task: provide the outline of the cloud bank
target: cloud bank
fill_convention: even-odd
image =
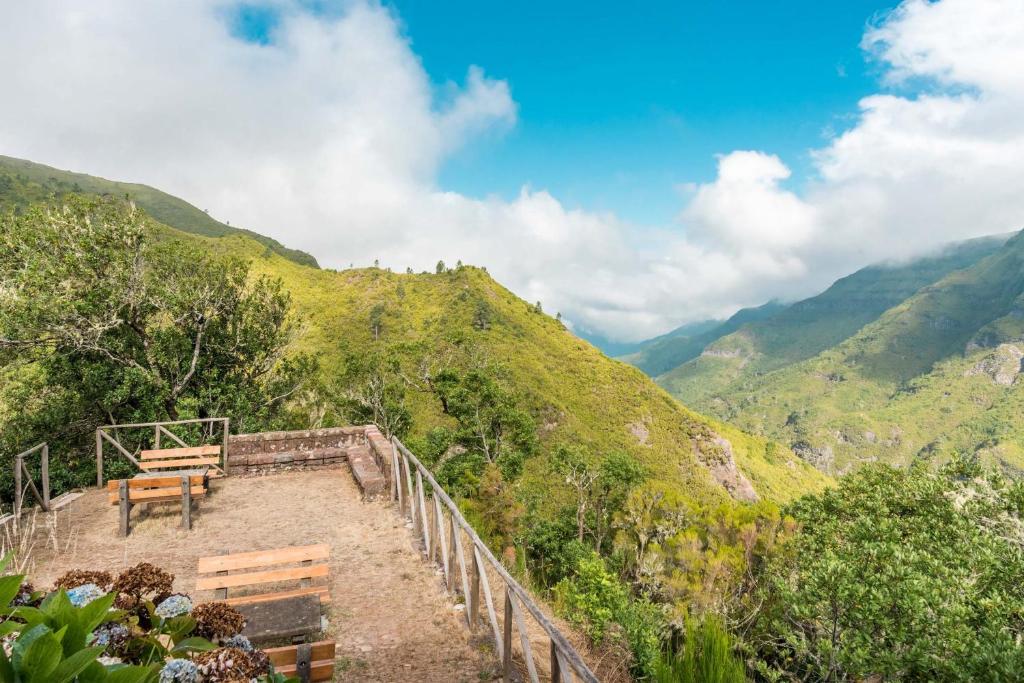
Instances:
[[[796,192],[788,186],[790,170],[771,150],[741,150],[720,155],[716,179],[693,187],[676,224],[641,230],[613,215],[568,209],[547,191],[524,188],[514,200],[469,197],[438,187],[439,170],[450,156],[482,133],[514,127],[518,116],[512,85],[470,64],[463,82],[436,90],[392,13],[374,2],[355,0],[328,15],[313,15],[291,0],[272,2],[280,18],[265,46],[232,37],[227,17],[232,4],[215,0],[96,0],[90,3],[41,0],[0,7],[0,60],[9,65],[0,77],[0,153],[119,179],[145,182],[185,198],[219,217],[314,253],[324,266],[366,265],[376,259],[396,269],[431,269],[438,259],[485,265],[502,283],[580,326],[628,341],[651,336],[682,322],[727,314],[738,307],[810,294],[836,278],[875,260],[911,256],[952,240],[1024,227],[1024,119],[1019,116],[1024,99],[1024,6],[1017,0],[910,0],[866,30],[862,47],[885,71],[885,90],[863,99],[851,128],[812,152],[817,177]]]

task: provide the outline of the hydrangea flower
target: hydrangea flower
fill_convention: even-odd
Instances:
[[[95,584],[89,583],[70,589],[67,593],[69,599],[72,604],[77,607],[83,607],[93,601],[105,595],[105,592]]]
[[[159,683],[197,683],[199,680],[199,673],[197,665],[190,660],[182,659],[172,659],[162,668],[159,677]]]
[[[105,666],[110,666],[123,663],[122,658],[103,655],[103,656],[98,657],[96,661]]]
[[[225,647],[237,648],[245,652],[252,652],[254,648],[251,642],[245,635],[237,634],[223,640],[221,644]]]
[[[97,628],[93,633],[92,645],[115,649],[126,643],[130,636],[130,632],[127,626],[113,622],[109,622]]]
[[[191,613],[193,606],[191,599],[187,596],[179,594],[175,594],[162,601],[156,609],[155,613],[162,618],[167,619]]]

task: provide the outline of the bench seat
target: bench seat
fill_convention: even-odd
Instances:
[[[216,600],[238,605],[282,599],[303,595],[318,595],[323,603],[329,601],[329,560],[330,548],[326,543],[306,546],[295,546],[271,550],[263,550],[200,558],[197,569],[196,591],[216,591]],[[229,589],[251,589],[247,594],[229,596]],[[324,583],[313,583],[321,578]]]

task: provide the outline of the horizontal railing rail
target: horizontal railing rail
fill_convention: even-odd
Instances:
[[[464,611],[470,631],[480,627],[480,602],[482,593],[498,656],[503,665],[503,681],[511,681],[513,673],[513,623],[518,634],[530,683],[540,682],[525,620],[524,609],[545,633],[550,643],[549,662],[552,683],[571,683],[574,679],[587,683],[599,683],[597,679],[574,647],[540,609],[526,590],[515,580],[468,523],[455,503],[436,481],[429,470],[397,438],[393,438],[391,497],[398,503],[400,511],[411,518],[415,532],[423,542],[423,551],[427,559],[438,564],[443,571],[447,591],[457,592],[455,581],[457,575],[466,604]],[[499,626],[488,574],[489,568],[505,583],[503,623]],[[471,544],[471,563],[467,563],[462,536],[463,532]],[[429,492],[425,490],[424,480],[431,487]],[[445,522],[444,508],[449,516]],[[425,501],[432,498],[431,507]]]
[[[14,459],[14,484],[15,488],[14,511],[15,517],[19,517],[23,508],[25,494],[30,491],[44,511],[50,511],[49,451],[48,444],[44,442],[16,455]],[[40,453],[40,475],[42,492],[37,488],[34,481],[34,476],[25,463],[24,459],[38,452]]]
[[[211,425],[220,424],[222,433],[221,462],[220,468],[224,474],[228,475],[228,451],[230,428],[230,419],[225,417],[214,417],[167,421],[104,425],[97,428],[95,435],[95,445],[97,476],[97,487],[102,489],[104,482],[104,469],[105,445],[109,444],[122,456],[141,469],[141,464],[134,454],[123,445],[118,437],[118,430],[134,430],[153,429],[153,447],[160,450],[163,436],[182,448],[190,446],[183,440],[167,428],[178,425],[211,424],[210,434],[215,433]]]

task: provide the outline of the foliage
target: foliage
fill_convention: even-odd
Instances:
[[[906,472],[882,465],[870,466],[841,480],[837,488],[799,500],[789,510],[802,528],[767,564],[755,598],[763,607],[745,640],[762,660],[761,672],[789,680],[846,680],[878,677],[888,680],[1015,680],[1024,675],[1024,593],[1024,523],[1020,515],[1021,486],[961,461],[936,473],[921,465]]]
[[[174,681],[201,683],[244,679],[283,683],[286,678],[274,672],[265,654],[252,648],[246,639],[236,635],[244,622],[234,621],[221,646],[195,635],[198,621],[190,612],[191,600],[181,595],[173,595],[156,604],[151,600],[135,603],[140,594],[148,594],[157,584],[144,580],[146,575],[167,574],[150,566],[151,571],[136,567],[123,572],[114,582],[115,592],[89,591],[89,599],[78,601],[70,597],[84,588],[95,588],[95,584],[55,589],[35,606],[13,603],[24,578],[20,575],[0,577],[0,683],[152,683]],[[124,611],[114,606],[127,600],[142,610]],[[136,587],[133,593],[117,593],[117,585]],[[71,581],[75,574],[65,575],[65,582]],[[97,572],[80,572],[76,575],[86,576]],[[9,558],[0,563],[1,572]]]
[[[412,416],[407,404],[408,385],[402,373],[402,356],[394,349],[375,349],[365,354],[348,353],[344,358],[342,371],[336,380],[332,381],[330,392],[346,422],[353,424],[376,424],[387,438],[397,436],[404,439],[411,424]]]
[[[237,259],[218,259],[187,242],[156,239],[144,215],[132,205],[117,201],[69,197],[61,207],[32,207],[23,214],[0,217],[0,346],[18,362],[35,368],[25,382],[12,385],[6,398],[27,408],[10,416],[3,428],[6,445],[15,450],[17,442],[48,440],[55,449],[86,448],[96,424],[228,414],[238,430],[274,424],[287,419],[285,400],[300,390],[316,368],[307,356],[284,357],[294,334],[289,297],[280,282],[264,277],[250,278],[248,266]],[[79,482],[90,474],[75,470],[69,479]],[[69,473],[55,471],[58,482]]]
[[[479,368],[461,372],[450,367],[433,378],[432,386],[442,405],[445,413],[455,419],[457,425],[452,434],[453,443],[460,445],[469,453],[481,456],[486,464],[497,465],[506,479],[514,479],[521,473],[524,460],[536,451],[536,430],[533,420],[527,411],[521,408],[515,396],[501,384],[492,372]]]
[[[720,620],[710,615],[699,620],[691,619],[687,621],[682,642],[674,654],[667,654],[656,664],[653,683],[742,683],[747,680],[743,660],[736,655],[733,639]]]

